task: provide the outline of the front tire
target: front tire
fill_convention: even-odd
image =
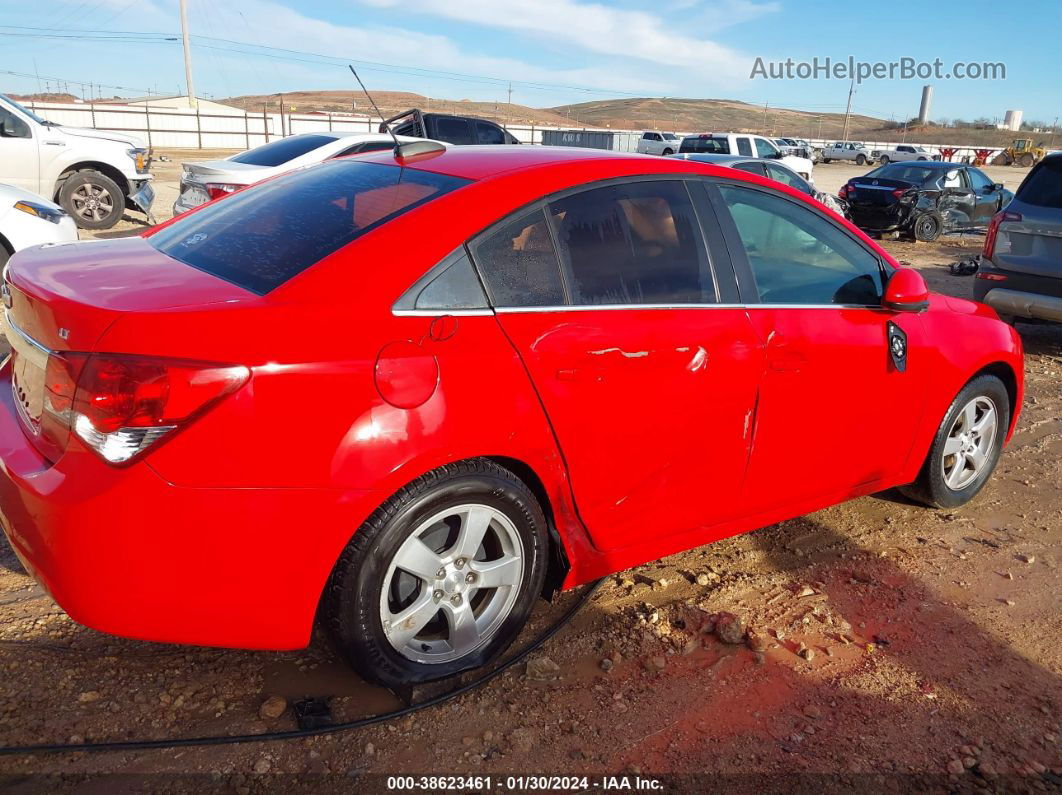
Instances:
[[[972,500],[983,487],[997,464],[1009,425],[1009,396],[1003,382],[993,375],[982,375],[969,382],[954,400],[939,427],[919,477],[914,484],[901,488],[902,493],[931,507],[942,508],[958,507]]]
[[[59,203],[74,219],[78,227],[85,229],[100,230],[111,228],[120,220],[124,212],[125,196],[115,181],[100,172],[92,170],[84,170],[73,174],[65,180],[59,193]]]
[[[665,148],[662,153],[663,156],[669,156],[673,154],[673,150],[669,148]]]
[[[324,598],[325,624],[340,652],[364,678],[389,687],[432,681],[484,665],[508,647],[526,622],[545,577],[548,541],[544,513],[533,493],[513,473],[490,461],[479,459],[448,465],[423,476],[399,491],[374,513],[355,534],[335,567]]]
[[[864,166],[867,161],[866,157],[863,155],[858,155],[856,158],[856,164],[860,166]]]

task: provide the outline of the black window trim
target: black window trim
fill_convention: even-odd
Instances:
[[[883,289],[894,269],[892,265],[837,221],[828,210],[817,202],[813,204],[799,201],[784,193],[739,180],[713,177],[703,179],[708,186],[707,191],[715,210],[738,281],[744,307],[752,309],[862,309],[885,311],[881,304],[793,303],[774,303],[761,301],[752,268],[736,225],[724,198],[718,188],[723,185],[753,190],[777,197],[817,214],[857,244],[876,261],[883,280]]]
[[[468,238],[466,245],[473,265],[486,291],[492,310],[499,314],[546,312],[637,309],[697,309],[737,307],[738,303],[722,303],[723,296],[737,300],[737,289],[727,289],[726,277],[730,260],[717,229],[711,235],[712,224],[708,223],[716,213],[706,198],[700,201],[695,191],[690,189],[690,183],[701,183],[705,179],[699,174],[659,173],[607,178],[570,187],[539,198],[514,210]],[[685,183],[704,242],[710,272],[718,303],[681,303],[573,304],[571,288],[572,275],[560,256],[553,220],[546,208],[551,203],[573,195],[604,187],[642,182],[658,182],[663,181]],[[545,216],[553,244],[565,300],[564,304],[544,306],[500,306],[494,303],[482,271],[474,255],[475,245],[520,216],[537,210],[542,211]],[[720,270],[724,268],[724,278],[720,280]]]
[[[400,296],[392,305],[392,314],[396,316],[421,317],[456,316],[462,317],[483,316],[494,316],[490,303],[489,295],[478,269],[473,265],[472,270],[486,302],[486,306],[471,308],[428,309],[416,309],[416,303],[421,293],[437,278],[464,256],[472,263],[471,253],[463,242],[429,269],[406,290]]]

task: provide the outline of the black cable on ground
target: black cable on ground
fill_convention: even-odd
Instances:
[[[352,721],[309,729],[299,729],[258,734],[114,741],[61,744],[41,744],[21,746],[0,746],[0,756],[23,754],[36,755],[53,753],[129,751],[227,745],[297,739],[364,728],[383,723],[441,704],[486,684],[525,658],[543,645],[563,628],[593,595],[604,580],[598,580],[591,584],[572,606],[550,627],[516,654],[493,670],[459,687],[417,703],[389,712],[360,718]]]

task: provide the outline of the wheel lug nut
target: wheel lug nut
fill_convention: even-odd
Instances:
[[[434,600],[439,600],[443,598],[444,592],[440,589],[434,591],[433,596]]]
[[[440,568],[437,572],[436,577],[440,579],[446,576],[446,569],[444,568]]]
[[[466,562],[464,558],[459,558],[454,561],[455,567],[459,569],[464,567],[465,563]]]
[[[476,575],[470,571],[466,576],[465,579],[467,583],[473,583],[476,579]]]
[[[451,598],[451,603],[456,606],[461,604],[462,598],[460,594],[454,594]]]

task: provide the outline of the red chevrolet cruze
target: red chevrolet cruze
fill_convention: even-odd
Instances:
[[[407,156],[391,152],[329,162],[233,194],[136,238],[36,248],[11,259],[4,287],[11,355],[0,370],[0,521],[21,561],[75,620],[107,632],[150,640],[263,649],[302,648],[318,615],[344,654],[366,676],[389,685],[435,679],[484,663],[511,643],[548,580],[569,587],[642,562],[896,485],[934,506],[960,506],[983,488],[1023,403],[1020,338],[985,306],[936,294],[847,222],[792,189],[743,172],[684,161],[545,147],[462,147]]]

